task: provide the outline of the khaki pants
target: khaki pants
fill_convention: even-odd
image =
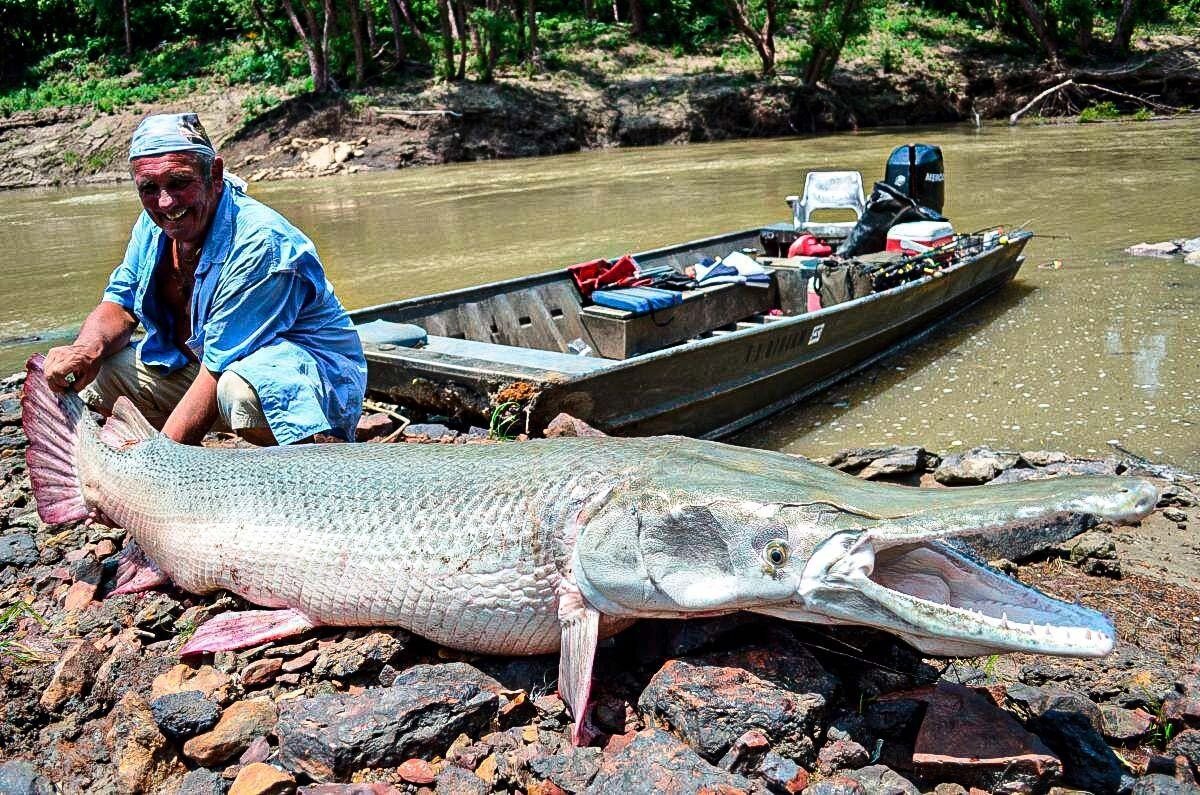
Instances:
[[[181,369],[164,376],[158,375],[142,364],[133,347],[129,346],[105,360],[95,380],[80,392],[82,399],[93,408],[109,413],[118,396],[126,396],[152,425],[160,429],[199,373],[200,365],[192,363]],[[217,387],[217,399],[220,415],[212,430],[222,431],[269,428],[256,392],[249,383],[235,373],[228,371],[220,375]]]

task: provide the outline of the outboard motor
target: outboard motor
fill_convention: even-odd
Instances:
[[[864,213],[836,252],[839,257],[851,257],[883,251],[886,245],[888,231],[895,224],[913,221],[942,221],[946,220],[939,212],[920,204],[887,182],[877,182],[867,200]]]
[[[927,144],[909,144],[895,148],[887,161],[884,181],[920,205],[941,212],[944,205],[944,161],[939,147]]]

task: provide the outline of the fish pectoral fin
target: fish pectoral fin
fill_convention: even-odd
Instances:
[[[569,708],[574,721],[571,730],[571,741],[575,746],[586,745],[595,734],[589,728],[586,720],[592,680],[592,673],[599,632],[600,612],[588,604],[579,593],[577,588],[573,587],[560,596],[559,617],[561,625],[561,641],[558,690],[560,695]]]
[[[297,610],[289,609],[229,612],[218,615],[201,625],[179,652],[181,657],[213,652],[242,649],[279,639],[294,636],[314,627],[316,623]]]
[[[150,424],[127,397],[123,396],[117,398],[109,418],[99,433],[102,442],[115,449],[122,449],[127,446],[159,435],[158,431]]]
[[[141,549],[137,544],[131,541],[123,548],[118,560],[116,586],[108,596],[141,592],[169,583],[169,578]]]

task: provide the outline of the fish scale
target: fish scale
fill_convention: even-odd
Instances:
[[[81,467],[85,482],[95,483],[95,505],[121,525],[172,580],[194,593],[227,589],[261,605],[294,607],[317,622],[342,625],[399,625],[445,645],[493,653],[540,653],[559,648],[557,590],[573,550],[564,535],[569,522],[589,499],[631,479],[632,461],[662,456],[661,442],[621,443],[619,453],[598,440],[510,445],[417,446],[351,445],[310,446],[264,451],[217,451],[183,448],[159,437],[120,451],[89,445]],[[613,628],[628,622],[608,621]]]

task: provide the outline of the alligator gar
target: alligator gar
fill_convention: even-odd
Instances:
[[[396,625],[447,646],[488,654],[534,654],[560,650],[560,690],[575,719],[574,739],[581,739],[596,643],[640,617],[685,617],[748,610],[796,621],[863,625],[891,631],[925,653],[972,656],[1005,650],[1102,657],[1115,645],[1114,626],[1098,611],[1056,600],[991,570],[947,545],[943,539],[1082,513],[1117,522],[1133,522],[1153,510],[1158,494],[1149,482],[1125,478],[1090,477],[957,489],[919,489],[871,483],[785,455],[684,438],[572,438],[494,445],[331,444],[252,450],[218,450],[178,445],[160,434],[124,399],[101,428],[75,395],[52,393],[35,356],[30,362],[22,401],[28,464],[39,513],[47,523],[79,520],[96,511],[122,527],[152,563],[124,576],[120,590],[132,591],[169,580],[194,593],[225,589],[272,610],[221,614],[201,626],[180,653],[189,654],[245,647],[321,625]]]

